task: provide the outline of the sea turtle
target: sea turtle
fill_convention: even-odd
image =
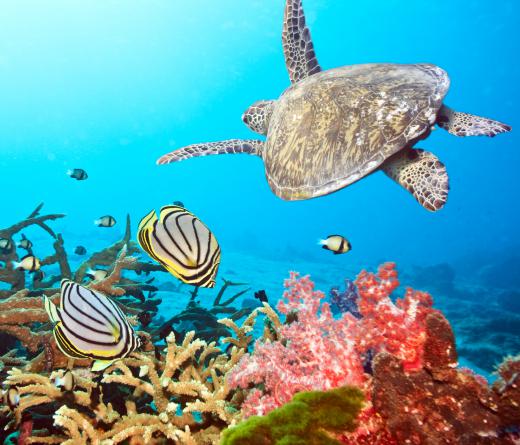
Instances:
[[[264,100],[256,102],[245,111],[242,120],[252,131],[267,136],[266,140],[231,140],[191,145],[162,156],[156,163],[166,164],[194,157],[216,154],[237,153],[255,154],[263,159],[268,183],[275,194],[284,200],[299,200],[313,198],[337,191],[380,169],[410,192],[422,206],[431,211],[438,211],[446,202],[449,188],[446,168],[434,154],[414,147],[415,143],[429,135],[435,124],[456,136],[493,135],[511,130],[510,126],[489,119],[455,111],[442,104],[450,83],[447,73],[439,67],[429,64],[368,64],[348,66],[323,71],[318,63],[309,31],[307,27],[301,0],[286,0],[282,39],[286,64],[292,85],[276,100]]]

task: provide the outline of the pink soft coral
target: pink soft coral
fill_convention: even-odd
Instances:
[[[242,412],[245,417],[255,414],[262,415],[291,400],[296,392],[310,390],[326,390],[348,384],[362,384],[365,379],[361,358],[355,349],[355,341],[351,331],[355,329],[356,319],[350,314],[344,314],[341,319],[334,319],[328,304],[322,302],[325,294],[314,290],[314,284],[308,277],[298,278],[298,273],[291,273],[290,279],[286,280],[285,285],[288,289],[277,307],[282,314],[297,313],[297,321],[283,326],[278,333],[279,339],[274,342],[256,341],[254,353],[245,356],[232,372],[229,379],[230,386],[246,388],[251,384],[263,384],[263,392],[256,389],[250,392],[242,407]]]
[[[301,278],[294,272],[285,283],[287,290],[276,308],[283,314],[297,313],[297,321],[284,325],[278,333],[278,340],[273,342],[257,341],[253,353],[245,355],[229,376],[229,382],[232,387],[249,388],[252,384],[258,386],[250,392],[242,406],[242,412],[245,417],[252,415],[262,415],[289,401],[295,393],[307,390],[326,390],[348,384],[364,386],[370,377],[363,371],[363,363],[367,352],[389,352],[401,359],[406,370],[419,369],[422,364],[422,349],[425,339],[425,318],[432,310],[432,300],[428,294],[407,289],[404,299],[393,303],[389,296],[399,284],[394,263],[388,263],[380,267],[377,274],[362,272],[356,282],[359,292],[359,310],[363,317],[358,319],[348,312],[338,319],[333,317],[328,303],[323,302],[325,294],[314,290],[314,284],[307,276]]]

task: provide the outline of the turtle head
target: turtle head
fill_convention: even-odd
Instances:
[[[242,116],[243,122],[253,131],[266,136],[268,129],[270,120],[274,106],[275,101],[271,100],[262,100],[256,102],[249,107]]]

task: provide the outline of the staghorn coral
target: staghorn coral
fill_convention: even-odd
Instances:
[[[0,353],[15,345],[13,339],[19,342],[30,357],[25,369],[35,372],[66,367],[69,361],[56,346],[52,338],[52,326],[44,309],[40,296],[45,293],[57,304],[59,300],[60,287],[54,287],[63,278],[72,276],[81,283],[86,270],[90,267],[108,266],[108,277],[98,282],[91,282],[87,285],[115,298],[125,313],[135,315],[145,311],[155,315],[162,300],[154,298],[145,299],[143,291],[153,292],[158,289],[150,284],[150,280],[144,283],[123,277],[123,271],[130,271],[148,274],[154,271],[164,271],[163,267],[139,261],[136,257],[128,256],[140,252],[136,243],[130,240],[131,230],[130,220],[128,217],[124,237],[113,245],[95,253],[81,265],[76,273],[72,274],[64,247],[63,239],[60,234],[56,234],[47,223],[65,216],[57,214],[40,216],[41,204],[28,218],[6,229],[0,230],[0,236],[12,240],[12,236],[28,226],[37,225],[46,231],[54,240],[55,254],[41,260],[42,267],[57,263],[60,268],[60,275],[49,277],[41,281],[34,279],[32,289],[22,289],[26,278],[23,271],[11,270],[11,260],[18,259],[15,249],[7,253],[0,254],[1,259],[5,259],[6,267],[0,270],[0,280],[10,284],[11,290],[0,291],[0,335],[7,348]],[[88,366],[89,360],[76,361],[76,366]]]
[[[4,263],[4,267],[0,267],[0,281],[8,285],[11,290],[0,290],[0,298],[4,298],[11,295],[15,291],[22,290],[25,286],[25,273],[21,270],[14,270],[12,267],[12,261],[19,261],[19,257],[15,247],[15,241],[13,237],[23,230],[31,226],[37,226],[47,232],[54,241],[53,246],[55,250],[54,254],[46,258],[41,259],[42,266],[58,263],[62,276],[69,276],[70,272],[66,254],[63,245],[63,239],[59,234],[57,235],[47,223],[65,217],[65,215],[61,214],[52,214],[39,216],[39,212],[43,206],[43,202],[25,219],[8,227],[0,230],[0,238],[4,238],[9,240],[13,246],[10,250],[4,251],[0,251],[0,262]]]
[[[98,378],[87,370],[73,370],[75,386],[72,392],[62,391],[53,384],[55,378],[63,375],[63,370],[55,371],[49,376],[12,369],[4,383],[5,387],[16,387],[21,397],[19,405],[11,413],[7,407],[3,407],[3,413],[10,417],[9,429],[21,425],[23,417],[28,415],[35,419],[36,434],[28,439],[30,443],[42,441],[72,445],[87,444],[118,444],[130,439],[134,443],[148,443],[217,444],[220,436],[220,430],[233,423],[237,414],[228,403],[232,396],[225,375],[237,364],[245,350],[234,347],[228,356],[213,344],[194,338],[195,332],[189,332],[181,344],[176,344],[174,334],[168,336],[165,354],[157,357],[152,353],[134,353],[129,357],[116,362]],[[54,426],[49,428],[48,419],[52,415],[54,420]]]
[[[255,443],[268,445],[280,444],[303,445],[307,444],[326,445],[341,445],[334,435],[345,431],[353,431],[356,427],[355,420],[361,409],[364,398],[363,393],[355,387],[342,387],[325,392],[317,391],[303,392],[296,394],[290,402],[264,416],[254,416],[234,427],[224,430],[221,445],[247,445]]]

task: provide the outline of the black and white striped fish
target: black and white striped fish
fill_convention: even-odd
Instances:
[[[44,304],[51,321],[55,323],[53,333],[58,346],[65,355],[74,358],[89,358],[95,360],[92,367],[92,371],[102,371],[116,360],[126,357],[140,346],[141,342],[139,337],[133,330],[125,316],[119,308],[111,299],[100,293],[66,279],[61,281],[61,299],[59,308],[46,296],[44,296]]]
[[[141,247],[154,259],[161,264],[173,275],[185,283],[202,287],[214,287],[216,276],[220,262],[221,251],[218,242],[210,230],[195,216],[182,207],[178,206],[166,206],[162,208],[158,219],[154,209],[140,221],[138,233],[138,241]]]
[[[105,215],[94,221],[94,224],[99,227],[109,228],[114,226],[116,224],[116,220],[113,216],[109,215]]]

